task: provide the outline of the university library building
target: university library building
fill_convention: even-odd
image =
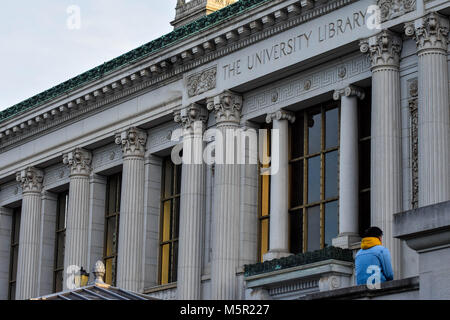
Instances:
[[[449,30],[450,0],[177,0],[173,31],[163,36],[0,112],[0,300],[93,300],[112,299],[135,300],[201,300],[450,299],[450,177]],[[394,279],[370,286],[357,284],[355,260],[365,230],[373,225],[383,230],[382,245],[390,251]]]

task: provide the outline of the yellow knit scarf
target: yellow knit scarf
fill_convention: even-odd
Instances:
[[[361,248],[364,250],[369,249],[375,246],[380,245],[382,244],[379,238],[375,237],[365,237],[367,238],[363,238],[361,242]]]

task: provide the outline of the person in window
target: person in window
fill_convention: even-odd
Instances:
[[[365,284],[370,285],[379,285],[380,283],[392,280],[394,276],[391,263],[391,258],[389,250],[382,246],[382,237],[383,233],[381,229],[377,227],[371,227],[365,231],[364,236],[361,242],[361,247],[356,256],[355,261],[357,285],[361,285]]]

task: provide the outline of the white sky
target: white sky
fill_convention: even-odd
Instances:
[[[173,30],[170,24],[175,15],[176,0],[16,0],[1,2],[0,17],[0,111],[86,71]],[[69,29],[68,22],[75,16],[67,11],[72,4],[80,8],[80,29]]]

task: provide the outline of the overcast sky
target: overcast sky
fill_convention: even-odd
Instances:
[[[176,0],[23,0],[13,1],[2,1],[0,11],[0,110],[5,109],[30,97],[103,63],[173,30],[170,24],[175,15]]]

